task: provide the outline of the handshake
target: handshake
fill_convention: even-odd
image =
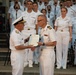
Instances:
[[[33,51],[35,50],[35,46],[31,45],[28,45],[27,48],[31,48],[32,52]],[[25,43],[30,41],[29,40],[30,37],[26,38],[24,41]]]
[[[37,46],[40,46],[44,44],[41,42],[39,42],[39,35],[34,34],[28,37],[28,38],[24,40],[25,43],[28,42],[28,47],[30,47],[33,52]]]

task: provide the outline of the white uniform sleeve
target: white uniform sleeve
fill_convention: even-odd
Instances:
[[[55,24],[53,25],[58,26],[58,18],[55,20]]]
[[[23,39],[19,38],[21,37],[16,35],[13,37],[12,38],[14,45],[15,46],[22,45],[21,40]]]
[[[56,41],[56,34],[54,29],[51,29],[49,33],[49,37],[51,42]]]
[[[69,17],[69,23],[68,21],[70,27],[71,25],[72,27],[72,21]]]

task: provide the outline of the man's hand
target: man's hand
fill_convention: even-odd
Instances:
[[[71,36],[69,42],[73,41],[72,40],[72,37]]]
[[[36,48],[32,45],[27,46],[30,48],[31,48],[32,51],[36,50],[34,49]]]

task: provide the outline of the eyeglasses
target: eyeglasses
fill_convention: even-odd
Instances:
[[[39,22],[43,20],[43,19],[39,20],[37,21]]]

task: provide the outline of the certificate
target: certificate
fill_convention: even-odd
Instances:
[[[39,39],[39,35],[33,35],[35,34],[31,35],[29,41],[29,45],[38,46]]]

